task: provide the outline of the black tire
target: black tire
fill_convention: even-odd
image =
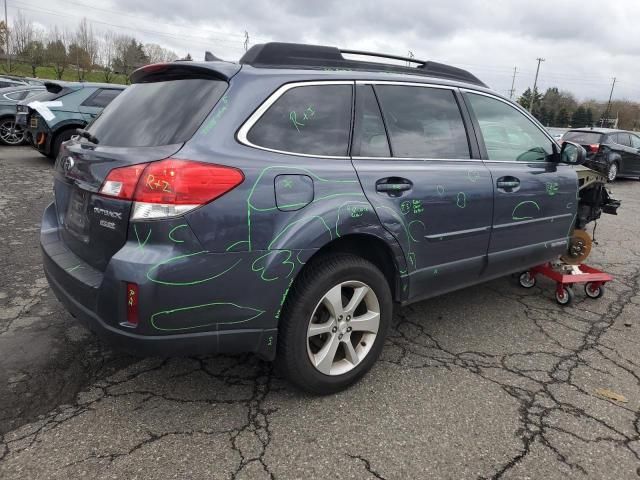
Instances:
[[[373,365],[382,351],[385,339],[391,322],[393,307],[391,291],[386,278],[376,266],[360,257],[349,254],[337,254],[317,259],[306,267],[294,284],[284,305],[279,332],[277,363],[288,379],[299,388],[310,393],[324,395],[334,393],[344,389],[358,381]],[[307,330],[317,306],[329,290],[342,283],[351,281],[361,282],[370,288],[377,298],[380,310],[380,321],[377,334],[369,351],[360,362],[344,374],[328,375],[321,372],[313,365],[308,353],[308,345]]]
[[[533,288],[536,284],[536,278],[528,271],[521,273],[518,278],[520,286],[524,288]]]
[[[562,306],[567,306],[571,304],[574,298],[574,294],[571,288],[565,287],[563,287],[562,291],[562,295],[561,297],[557,291],[555,295],[557,303]]]
[[[75,135],[75,128],[71,129],[64,130],[58,134],[57,134],[52,143],[51,150],[47,156],[55,161],[57,159],[62,143],[71,139],[72,136]]]
[[[617,160],[608,163],[608,165],[606,174],[608,182],[612,182],[615,181],[618,175],[619,171],[619,164]]]
[[[600,298],[604,295],[605,291],[605,287],[603,283],[595,289],[592,288],[593,286],[592,282],[587,282],[584,286],[585,293],[587,297],[594,299],[596,299]]]

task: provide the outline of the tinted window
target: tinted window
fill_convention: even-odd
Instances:
[[[148,83],[133,84],[115,98],[89,128],[90,133],[98,139],[101,145],[131,147],[159,146],[185,142],[192,136],[227,88],[227,82],[205,79],[185,79]]]
[[[0,88],[10,87],[11,86],[15,86],[15,84],[13,83],[8,82],[0,81]]]
[[[92,95],[88,98],[81,105],[86,106],[104,108],[124,90],[108,89],[98,89],[96,93]]]
[[[633,149],[634,148],[640,148],[640,137],[632,134],[630,136]]]
[[[631,142],[629,134],[625,133],[618,133],[617,136],[617,143],[621,145],[627,146],[631,146]]]
[[[601,142],[602,136],[600,133],[594,132],[570,131],[563,136],[563,140],[572,142],[584,145],[591,144],[596,144]],[[615,143],[615,135],[612,139]]]
[[[374,157],[386,157],[390,156],[390,151],[383,121],[377,101],[372,88],[370,85],[357,86],[356,97],[356,115],[352,155]]]
[[[445,159],[471,158],[465,129],[457,103],[452,90],[428,88],[416,86],[377,85],[375,88],[383,113],[390,139],[393,157],[411,157]]]
[[[470,93],[468,96],[474,113],[479,123],[489,159],[503,161],[544,162],[554,153],[552,141],[527,117],[520,111],[504,102],[490,97]]]
[[[352,85],[320,85],[296,87],[284,93],[267,111],[250,130],[247,137],[250,142],[256,145],[281,151],[328,156],[344,156],[348,154],[348,145],[350,129]]]
[[[5,97],[11,100],[18,101],[24,99],[27,95],[28,91],[24,90],[26,91],[12,92],[14,93],[5,94]]]

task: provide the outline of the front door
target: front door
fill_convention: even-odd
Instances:
[[[366,195],[383,225],[400,243],[407,259],[408,270],[400,273],[409,277],[408,299],[424,298],[478,282],[485,265],[491,225],[493,194],[490,173],[481,160],[472,158],[478,149],[473,150],[454,89],[383,82],[373,85],[358,82],[356,93],[356,117],[352,153],[353,162]]]
[[[494,205],[493,224],[488,254],[487,277],[493,277],[525,269],[564,253],[577,210],[577,174],[572,166],[555,163],[558,147],[546,132],[519,108],[500,98],[485,94],[466,92],[465,97],[480,133],[479,138],[486,165],[490,170],[494,192]]]
[[[624,169],[621,169],[620,173],[628,175],[640,175],[640,138],[636,135],[624,132],[625,133],[618,133],[618,137],[622,139],[624,148],[623,161],[624,165]]]

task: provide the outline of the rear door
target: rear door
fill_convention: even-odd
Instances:
[[[467,91],[464,95],[474,119],[486,165],[491,173],[494,196],[493,226],[489,248],[487,276],[497,276],[521,270],[546,261],[564,252],[577,209],[577,175],[573,167],[554,163],[554,152],[558,147],[548,134],[521,109],[510,102],[489,94]]]
[[[477,157],[477,145],[470,143],[457,90],[448,87],[388,82],[357,82],[356,97],[356,118],[352,154],[353,162],[366,195],[384,226],[392,233],[401,245],[408,260],[408,271],[401,273],[410,277],[410,299],[432,296],[479,281],[485,264],[491,223],[493,191],[489,171]]]
[[[632,170],[634,174],[640,174],[640,137],[632,133],[629,134],[632,148],[630,155],[631,161],[631,165],[630,169]]]
[[[640,170],[637,164],[637,149],[633,148],[631,141],[630,134],[626,132],[618,132],[616,135],[617,139],[618,149],[622,158],[622,162],[619,173],[623,175],[626,174],[634,174],[639,172]]]

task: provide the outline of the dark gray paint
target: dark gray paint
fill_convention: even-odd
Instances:
[[[458,288],[513,271],[513,258],[524,258],[517,268],[553,258],[562,248],[534,244],[566,239],[570,220],[555,221],[557,214],[575,213],[576,173],[564,166],[484,163],[467,111],[462,111],[468,129],[473,160],[324,159],[275,153],[243,145],[236,139],[237,130],[267,97],[284,83],[311,80],[364,80],[425,82],[425,78],[394,74],[257,69],[245,66],[230,82],[224,110],[218,102],[198,132],[186,144],[154,149],[120,149],[72,142],[68,151],[76,160],[77,178],[56,179],[57,206],[52,204],[45,213],[43,239],[48,274],[59,296],[69,305],[92,292],[83,315],[98,318],[110,333],[121,331],[129,339],[134,335],[124,326],[126,282],[139,283],[141,324],[135,333],[152,339],[174,334],[175,343],[195,348],[196,341],[211,342],[211,351],[221,347],[218,333],[226,332],[227,349],[256,351],[272,359],[280,311],[290,285],[309,259],[322,247],[351,234],[385,242],[396,270],[396,300],[406,302]],[[88,243],[71,242],[62,225],[68,192],[81,188],[89,191],[91,204],[103,201],[93,194],[112,167],[170,157],[235,166],[243,171],[246,180],[229,193],[179,219],[125,223],[119,226],[120,237],[108,245],[101,245],[103,231],[92,222]],[[542,215],[555,219],[547,224],[524,224],[495,229],[495,225],[512,223],[511,210],[522,198],[539,200]],[[495,178],[507,174],[520,176],[524,188],[515,195],[494,197]],[[376,192],[375,183],[390,176],[409,179],[412,188],[398,196]],[[83,269],[101,277],[100,286],[82,284]],[[545,181],[553,180],[561,185],[556,196],[546,196]],[[52,248],[63,252],[66,260],[57,267]],[[297,179],[291,192],[285,191],[283,181],[292,176]],[[129,203],[112,200],[108,207],[128,210]],[[81,267],[69,273],[76,258]],[[468,85],[446,82],[456,89]],[[406,201],[410,202],[411,212],[404,213]],[[104,261],[91,256],[101,251]],[[464,193],[464,205],[458,194]]]

